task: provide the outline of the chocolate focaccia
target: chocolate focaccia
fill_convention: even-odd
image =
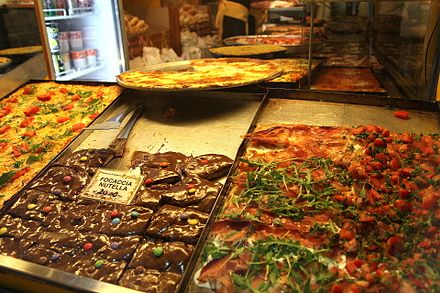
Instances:
[[[145,175],[146,179],[150,179],[154,184],[161,183],[173,183],[177,182],[181,179],[182,173],[182,169],[188,159],[184,154],[176,152],[170,152],[151,154],[144,152],[138,151],[133,154],[131,162],[131,168],[140,167],[142,175]]]
[[[176,291],[176,288],[179,283],[181,279],[181,275],[176,273],[168,272],[160,272],[156,270],[146,269],[140,266],[134,269],[127,269],[123,274],[119,282],[119,285],[141,291],[152,293],[172,293]]]
[[[155,241],[151,240],[143,243],[138,247],[129,265],[129,268],[134,268],[141,266],[147,269],[152,269],[164,272],[183,273],[194,249],[194,246],[180,241],[169,242],[165,242],[157,240]]]
[[[70,167],[58,166],[53,166],[42,176],[33,183],[30,187],[46,192],[51,193],[57,196],[63,200],[71,201],[77,198],[80,192],[89,181],[90,177],[85,171],[78,170]]]
[[[28,189],[19,199],[8,211],[8,213],[14,216],[19,217],[22,219],[33,220],[40,222],[44,222],[46,220],[50,212],[51,215],[64,213],[64,211],[68,209],[64,201],[62,201],[56,196],[50,193],[49,193],[35,189]]]
[[[146,233],[154,237],[161,237],[165,239],[182,241],[193,244],[196,243],[208,219],[209,215],[205,213],[189,208],[183,208],[170,205],[164,205],[154,214]]]
[[[184,173],[190,175],[196,175],[202,178],[210,180],[214,180],[219,178],[227,174],[233,164],[233,160],[226,156],[217,154],[206,154],[191,158],[190,158],[184,168]]]
[[[180,182],[176,184],[171,188],[163,192],[161,197],[162,197],[163,202],[173,205],[180,206],[185,206],[194,205],[200,203],[204,198],[212,196],[217,196],[223,184],[217,182],[213,182],[200,178],[196,176],[190,176],[185,178]]]
[[[76,168],[80,168],[85,170],[89,175],[95,174],[97,169],[104,166],[112,157],[113,151],[108,149],[84,149],[72,153],[68,155],[63,156],[55,162],[55,165],[59,165]]]

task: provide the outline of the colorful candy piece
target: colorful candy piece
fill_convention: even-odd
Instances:
[[[88,161],[88,157],[86,156],[82,156],[79,160],[82,162]]]
[[[61,190],[57,189],[54,189],[52,192],[53,195],[57,196],[61,195]]]
[[[169,166],[171,164],[169,162],[163,161],[165,162],[161,162],[160,161],[159,166],[165,168]]]
[[[110,216],[112,219],[118,217],[119,213],[119,211],[118,210],[114,210],[110,212]]]
[[[93,247],[93,243],[89,242],[88,242],[84,244],[83,249],[86,251],[88,251],[92,249]]]
[[[47,206],[43,208],[43,212],[45,213],[49,213],[53,210],[51,206]]]
[[[8,231],[7,227],[3,227],[1,228],[0,229],[0,236],[1,236],[5,235]]]
[[[104,265],[104,260],[97,260],[95,263],[95,268],[99,269],[100,268]]]
[[[113,242],[110,244],[110,248],[114,250],[118,249],[119,247],[119,243],[115,242]]]
[[[183,221],[187,221],[189,217],[188,216],[186,213],[183,213],[179,215],[179,218]]]
[[[121,221],[121,219],[116,217],[117,218],[113,218],[112,220],[112,224],[115,225],[119,224]]]
[[[67,175],[63,177],[63,182],[68,183],[71,181],[72,181],[72,177],[68,175]]]
[[[159,257],[163,254],[164,251],[162,247],[158,246],[153,248],[153,252],[154,256]]]
[[[152,178],[148,178],[144,180],[144,184],[147,186],[151,185],[154,181]]]
[[[139,212],[135,211],[132,211],[130,215],[131,215],[132,218],[138,218],[139,216]]]
[[[35,204],[28,204],[27,207],[28,210],[32,210],[36,208],[38,206]]]
[[[54,253],[51,257],[51,261],[54,261],[58,259],[59,257],[60,259],[60,254],[58,253]]]
[[[189,195],[190,194],[194,194],[197,190],[196,188],[192,188],[188,190]]]
[[[200,222],[196,219],[189,219],[187,220],[190,225],[196,225]]]

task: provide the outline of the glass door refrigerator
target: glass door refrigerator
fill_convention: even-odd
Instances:
[[[73,80],[96,81],[108,81],[112,82],[116,80],[115,76],[126,70],[128,60],[125,54],[124,41],[125,36],[122,31],[123,12],[121,0],[35,0],[35,8],[39,24],[47,67],[50,79],[60,81]]]

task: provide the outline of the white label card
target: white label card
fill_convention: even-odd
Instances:
[[[131,173],[127,171],[121,171],[105,169],[98,169],[91,181],[86,187],[81,196],[84,197],[101,200],[124,204],[130,204],[132,201],[137,191],[143,182],[143,176]]]

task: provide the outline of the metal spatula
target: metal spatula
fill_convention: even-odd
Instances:
[[[143,110],[143,106],[142,105],[138,105],[136,109],[130,118],[127,123],[122,129],[110,145],[110,149],[114,151],[114,157],[120,157],[123,155],[127,141],[131,131],[136,123],[139,117]]]

